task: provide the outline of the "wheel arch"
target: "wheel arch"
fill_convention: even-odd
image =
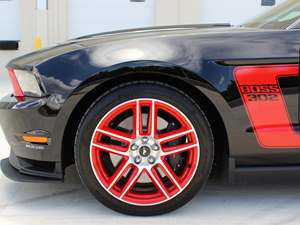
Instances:
[[[97,98],[116,86],[130,82],[137,82],[144,81],[165,83],[176,88],[189,96],[201,107],[208,119],[212,129],[215,145],[215,153],[213,173],[217,175],[222,174],[226,168],[229,157],[228,137],[224,122],[218,110],[208,97],[206,97],[204,93],[184,79],[184,75],[180,76],[177,70],[177,75],[172,74],[171,70],[169,74],[165,71],[161,73],[148,71],[143,73],[137,72],[128,73],[119,76],[115,76],[112,78],[93,86],[77,104],[69,117],[63,134],[61,158],[62,160],[62,168],[64,172],[66,167],[74,163],[74,150],[69,146],[74,146],[74,140],[78,126],[85,112]],[[88,82],[85,82],[82,86],[88,86]],[[96,83],[94,79],[92,83]]]

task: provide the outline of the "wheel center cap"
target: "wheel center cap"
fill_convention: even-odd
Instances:
[[[151,154],[151,150],[150,147],[146,146],[142,146],[141,148],[140,146],[139,153],[142,157],[147,157]]]

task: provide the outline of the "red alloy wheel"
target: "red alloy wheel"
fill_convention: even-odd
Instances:
[[[147,206],[160,204],[173,198],[182,192],[189,184],[193,178],[198,167],[200,150],[197,135],[192,124],[186,116],[177,108],[161,100],[151,99],[136,99],[121,104],[115,107],[106,114],[98,124],[93,134],[90,146],[90,159],[94,174],[98,181],[107,192],[117,199],[132,205]]]

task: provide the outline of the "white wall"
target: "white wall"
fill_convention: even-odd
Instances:
[[[238,25],[245,22],[251,18],[273,8],[269,6],[261,6],[261,0],[198,0],[201,1],[199,12],[200,18],[199,22],[204,23],[230,23],[234,25]],[[276,0],[276,5],[285,1],[286,0]]]
[[[162,26],[166,25],[185,24],[192,24],[199,23],[200,15],[199,11],[200,5],[201,0],[156,0],[155,3],[155,25]]]
[[[19,40],[20,38],[20,21],[19,17],[20,13],[19,8],[19,0],[11,0],[9,1],[0,1],[0,13],[1,17],[0,22],[0,40]]]
[[[19,8],[20,0],[12,0],[8,1],[0,1],[0,13],[1,17],[0,22],[0,40],[20,40],[20,12]],[[0,97],[3,95],[8,93],[11,87],[9,82],[9,78],[5,67],[9,60],[16,57],[18,51],[0,51]]]
[[[72,38],[88,34],[96,33],[114,30],[138,27],[153,26],[154,24],[154,0],[147,0],[144,2],[131,2],[128,0],[88,0],[90,1],[82,0],[69,0],[69,38]]]
[[[5,67],[8,62],[8,61],[17,56],[17,51],[0,51],[0,98],[4,95],[9,94],[7,93],[12,93],[11,89],[12,91],[11,85],[9,81],[9,76]]]

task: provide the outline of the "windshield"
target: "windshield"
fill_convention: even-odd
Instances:
[[[300,19],[300,1],[298,0],[287,0],[287,1],[264,14],[256,18],[251,20],[243,25],[243,26],[248,27],[258,28],[271,29],[286,29],[298,20]]]

